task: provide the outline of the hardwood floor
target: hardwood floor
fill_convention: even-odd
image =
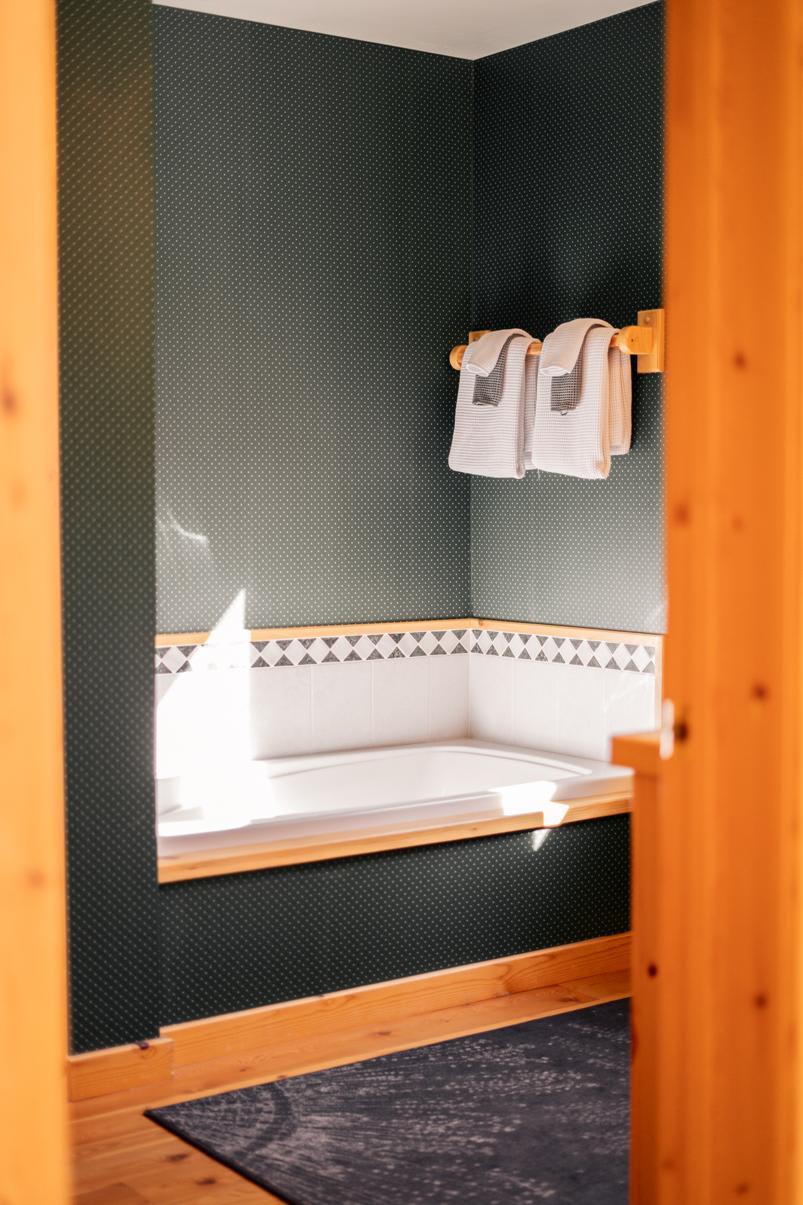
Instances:
[[[255,1186],[145,1118],[142,1109],[342,1064],[616,999],[629,995],[629,975],[619,971],[411,1017],[382,1029],[365,1028],[320,1035],[297,1044],[209,1060],[177,1069],[169,1094],[155,1095],[153,1089],[141,1088],[72,1105],[74,1205],[183,1205],[236,1205],[241,1202],[279,1203],[279,1199]]]

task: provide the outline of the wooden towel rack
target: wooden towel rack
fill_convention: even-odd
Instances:
[[[637,357],[637,372],[642,373],[664,372],[664,327],[665,311],[660,309],[638,311],[637,324],[621,328],[613,337],[611,344]],[[461,368],[463,357],[468,345],[463,344],[453,347],[449,356],[450,365],[457,371]],[[542,348],[542,340],[534,339],[529,346],[526,355],[540,355]],[[469,332],[468,343],[475,341],[488,332],[484,330]]]

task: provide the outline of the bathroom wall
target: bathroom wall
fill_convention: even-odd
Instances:
[[[154,557],[153,538],[153,358],[152,113],[149,0],[60,0],[58,7],[58,128],[59,178],[61,478],[68,874],[72,1044],[76,1051],[146,1039],[158,1033],[160,997],[159,919],[155,867],[152,710],[153,706]]]
[[[580,315],[599,316],[617,325],[635,322],[637,310],[661,306],[663,82],[663,5],[651,4],[477,61],[474,76],[474,213],[472,329],[520,326],[541,337],[559,323]],[[634,442],[629,455],[615,459],[607,481],[584,481],[546,473],[528,473],[522,481],[471,478],[472,614],[506,619],[652,632],[665,630],[662,534],[661,376],[634,375]]]
[[[163,1023],[179,1021],[621,930],[627,927],[628,819],[614,818],[553,833],[537,851],[529,834],[162,887],[165,986]],[[616,322],[634,321],[636,309],[660,305],[661,8],[651,7],[474,64],[474,167],[473,320],[453,309],[459,342],[468,326],[525,325],[540,335],[562,319],[591,311]],[[635,666],[624,642],[597,664],[594,649],[545,652],[541,643],[523,655],[473,642],[468,655],[381,658],[376,650],[344,664],[316,663],[310,648],[280,650],[292,664],[279,667],[262,648],[252,653],[269,667],[247,670],[251,700],[247,727],[253,755],[264,755],[429,737],[433,677],[459,664],[450,692],[467,700],[454,722],[479,737],[515,739],[604,757],[611,732],[652,726],[655,718],[655,676]],[[472,597],[463,596],[462,613],[646,631],[661,628],[660,469],[660,381],[654,378],[637,382],[635,448],[603,484],[529,478],[520,483],[472,481]],[[313,590],[302,620],[291,604],[278,614],[249,604],[245,627],[277,622],[358,622],[365,593],[337,574]],[[450,343],[444,325],[424,352],[438,365],[438,389],[448,392],[448,421],[430,433],[443,464],[448,449],[455,380],[444,381],[441,368]],[[414,553],[423,581],[432,581],[432,544],[426,540]],[[283,441],[276,455],[293,455],[283,404],[272,397]],[[623,153],[611,139],[608,126],[631,130]],[[178,611],[160,629],[196,627]],[[450,254],[471,259],[461,228]],[[387,561],[376,557],[365,572],[379,578],[388,572]],[[420,598],[420,618],[449,614]],[[199,675],[183,672],[179,689],[191,695]],[[163,673],[159,696],[168,703],[176,686]],[[168,582],[173,569],[162,555],[159,581]],[[379,432],[368,422],[365,439],[371,449]],[[440,120],[432,113],[433,138],[440,138]],[[231,597],[236,576],[217,603]],[[594,143],[605,128],[604,153]]]
[[[211,630],[241,593],[247,627],[330,623],[464,615],[469,611],[469,481],[449,471],[446,461],[456,384],[446,358],[448,347],[464,338],[470,315],[471,123],[472,65],[469,61],[155,5],[157,509],[157,631]]]
[[[525,324],[538,333],[587,306],[618,322],[659,301],[640,274],[656,226],[659,150],[649,137],[660,101],[658,9],[651,7],[551,38],[537,64],[554,83],[553,109],[533,64],[538,46],[476,64],[156,8],[157,106],[168,105],[172,122],[157,129],[158,615],[153,605],[152,496],[150,87],[148,0],[61,0],[59,11],[65,593],[73,1042],[76,1051],[154,1036],[157,1024],[627,928],[627,819],[611,818],[552,833],[538,851],[527,834],[165,887],[155,890],[151,726],[153,632],[216,629],[226,615],[239,627],[476,613],[651,630],[660,627],[660,549],[657,543],[659,386],[655,378],[637,385],[635,449],[607,483],[501,483],[474,483],[445,469],[456,378],[445,353],[473,325]],[[578,97],[593,111],[584,118],[601,137],[594,104],[632,131],[626,151],[608,137],[609,166],[623,197],[605,192],[602,167],[589,160],[589,195],[530,183],[520,163],[535,164],[528,126],[490,103],[491,75],[551,135],[557,183],[577,168],[553,149],[560,121],[585,144]],[[487,671],[504,706],[549,724],[522,685],[528,672],[474,648],[459,673],[480,735],[496,720],[470,682]],[[475,176],[474,316],[470,306],[471,80],[489,126],[475,137],[479,157],[511,182],[492,209]],[[409,698],[394,678],[398,715],[420,697],[423,671],[400,659],[347,666],[371,685],[385,672],[408,677]],[[259,668],[263,728],[245,739],[273,740],[269,718],[284,710],[272,676],[293,670]],[[533,260],[531,229],[559,232],[557,213],[565,215],[558,267],[549,263],[545,241]],[[586,222],[606,249],[608,293],[591,271]],[[556,274],[555,307],[538,309],[533,265]],[[568,675],[618,670],[537,662],[533,673],[565,672],[560,705],[567,713]],[[628,217],[628,240],[607,242],[614,201]],[[500,254],[497,284],[483,295],[489,273],[486,238]],[[504,164],[488,160],[494,133],[511,154]],[[518,222],[509,239],[490,222],[510,212]],[[634,218],[636,169],[647,201]],[[617,293],[614,285],[635,263],[639,276]],[[334,715],[344,708],[318,678]],[[343,744],[335,728],[314,738]],[[469,492],[475,543],[469,549]],[[177,681],[158,689],[169,702]],[[233,158],[253,165],[240,176]]]
[[[636,377],[634,448],[601,483],[530,472],[522,482],[470,479],[445,467],[457,376],[446,367],[445,352],[471,328],[522,325],[540,336],[567,318],[588,312],[622,325],[661,302],[662,205],[662,5],[658,2],[473,62],[155,6],[157,305],[157,629],[163,631],[212,630],[240,594],[248,627],[473,615],[628,630],[665,630],[661,532],[661,378]]]

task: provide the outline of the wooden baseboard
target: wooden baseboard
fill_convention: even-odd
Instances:
[[[630,961],[630,933],[624,933],[361,987],[168,1026],[148,1047],[126,1046],[71,1057],[68,1068],[69,1098],[75,1102],[149,1084],[165,1084],[176,1069],[211,1060],[307,1041],[322,1032],[331,1033],[392,1024],[421,1015],[627,969]]]
[[[68,1060],[68,1099],[72,1102],[101,1096],[135,1087],[169,1081],[173,1070],[173,1040],[168,1037],[159,1037],[142,1044],[107,1048],[84,1054],[70,1056]]]
[[[330,1031],[400,1020],[411,1016],[558,983],[566,980],[627,968],[629,962],[630,934],[622,934],[419,975],[343,991],[175,1025],[162,1030],[174,1043],[176,1065],[185,1065],[207,1059],[308,1038],[323,1027]]]

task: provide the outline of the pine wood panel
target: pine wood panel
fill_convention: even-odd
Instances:
[[[223,1205],[279,1201],[144,1118],[141,1109],[216,1091],[225,1091],[290,1075],[301,1074],[409,1048],[608,1001],[628,995],[628,972],[619,970],[577,979],[566,983],[434,1011],[399,1021],[386,1022],[380,1029],[369,1025],[334,1034],[321,1030],[296,1045],[280,1046],[244,1058],[241,1054],[179,1068],[170,1095],[141,1089],[101,1101],[83,1102],[73,1106],[74,1165],[76,1178],[75,1205],[138,1205],[159,1202]]]
[[[161,1080],[170,1080],[173,1068],[173,1042],[168,1038],[161,1037],[141,1044],[109,1048],[70,1057],[68,1069],[68,1094],[71,1101],[101,1096],[139,1084],[152,1084]]]
[[[359,834],[332,833],[268,843],[206,849],[197,853],[189,852],[160,856],[158,860],[159,883],[166,883],[374,853],[382,851],[473,839],[504,833],[552,827],[629,812],[631,808],[631,792],[619,792],[566,802],[566,812],[556,822],[543,809],[515,816],[498,816],[487,819],[461,820],[457,818],[435,827],[400,826],[396,829],[368,830]]]
[[[55,8],[52,0],[0,4],[0,474],[0,629],[4,644],[0,688],[0,1038],[3,1068],[0,1098],[0,1199],[9,1205],[58,1204],[68,1195],[64,1068],[66,1037],[63,805],[59,576],[56,184]]]
[[[723,0],[676,0],[668,7],[667,246],[668,371],[666,500],[671,634],[668,644],[666,692],[677,708],[676,749],[656,784],[660,839],[654,848],[655,998],[662,1033],[654,1057],[654,1145],[642,1155],[652,1166],[652,1178],[634,1199],[641,1205],[705,1205],[739,1198],[767,1205],[801,1201],[801,1041],[801,910],[803,738],[801,615],[803,486],[801,290],[801,150],[803,6],[796,0],[766,0],[761,4]],[[744,640],[760,629],[770,638]],[[761,337],[771,320],[772,340]]]

